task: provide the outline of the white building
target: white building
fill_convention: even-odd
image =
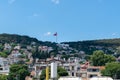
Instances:
[[[22,46],[18,45],[13,48],[16,50],[20,50],[22,48],[20,47]]]
[[[9,50],[10,51],[12,47],[11,48],[10,44],[6,43],[4,45],[4,50]]]
[[[11,64],[17,63],[17,62],[21,60],[22,59],[18,56],[23,55],[17,50],[16,50],[12,51],[12,52],[8,57],[10,65]]]
[[[9,73],[9,67],[8,60],[4,58],[0,57],[0,74],[3,74],[8,75]]]

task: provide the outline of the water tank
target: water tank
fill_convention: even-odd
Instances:
[[[57,63],[53,62],[51,64],[51,78],[57,78]]]

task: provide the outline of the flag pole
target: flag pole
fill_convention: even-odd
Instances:
[[[57,32],[53,35],[56,37],[56,41],[55,42],[57,43],[58,36]]]
[[[57,34],[56,36],[56,44],[57,42]]]

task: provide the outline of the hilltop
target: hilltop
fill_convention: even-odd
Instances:
[[[39,41],[38,39],[31,37],[30,37],[26,35],[10,34],[4,33],[5,34],[0,34],[0,43],[4,44],[5,43],[14,43],[24,45],[30,45],[35,43],[35,44],[39,46],[39,45],[46,46],[50,46],[54,47],[55,45],[56,44],[48,41],[43,42],[45,41]]]
[[[120,45],[120,38],[115,38],[117,39],[109,39],[93,40],[80,41],[68,42],[63,42],[60,44],[68,44],[70,48],[72,48],[76,54],[76,52],[84,51],[86,54],[91,54],[94,52],[92,51],[98,50],[102,50],[109,54],[111,54],[115,53],[117,49]],[[44,46],[53,47],[51,48],[56,49],[56,46],[61,52],[61,50],[58,45],[55,44],[57,43],[47,42],[49,41],[43,42],[45,41],[39,41],[38,39],[30,37],[25,35],[9,34],[0,34],[0,43],[3,44],[8,43],[12,43],[16,44],[25,45],[25,46],[27,45],[31,45],[35,43],[35,46]]]
[[[20,56],[19,55],[23,58],[26,58],[26,60],[30,59],[31,57],[36,58],[45,59],[49,57],[50,57],[51,52],[54,52],[55,54],[56,44],[57,43],[54,43],[46,41],[47,42],[39,41],[38,39],[30,37],[25,35],[9,34],[0,34],[0,56],[3,57],[12,57],[14,55]],[[49,55],[48,53],[49,51]]]
[[[84,51],[89,54],[92,54],[93,51],[98,50],[102,50],[109,54],[112,54],[119,48],[120,44],[120,38],[116,38],[114,39],[108,39],[94,40],[78,41],[74,42],[76,41],[72,42],[62,42],[65,44],[69,44],[69,46],[75,49],[80,51],[80,50]]]

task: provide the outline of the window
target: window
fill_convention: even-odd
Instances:
[[[99,72],[99,69],[94,69],[91,71],[95,72]]]
[[[3,68],[0,68],[0,70],[3,70]]]
[[[74,70],[74,66],[72,66],[72,70]]]
[[[77,70],[80,70],[80,67],[78,67]]]
[[[72,72],[72,76],[74,76],[74,72]]]
[[[6,70],[8,70],[8,68],[3,68]]]
[[[89,75],[89,78],[96,77],[98,75]]]
[[[89,68],[91,69],[87,69],[88,72],[99,72],[99,69],[95,69]]]

